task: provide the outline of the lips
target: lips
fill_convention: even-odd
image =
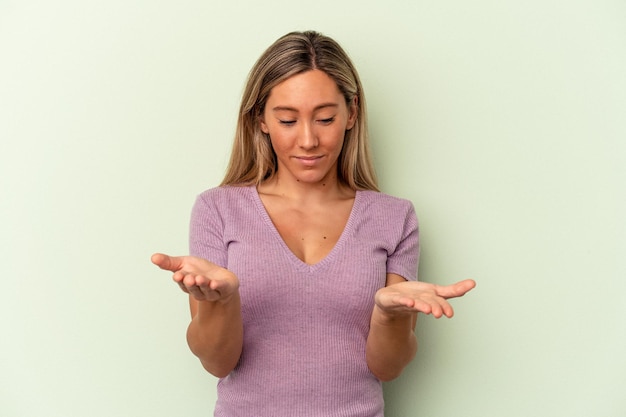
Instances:
[[[293,157],[302,164],[306,166],[314,166],[317,162],[317,161],[321,160],[322,156],[295,156],[297,157]]]

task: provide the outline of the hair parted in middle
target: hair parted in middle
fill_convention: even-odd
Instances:
[[[242,97],[233,147],[229,164],[225,177],[221,185],[257,185],[275,175],[277,170],[277,159],[268,137],[261,131],[260,118],[264,111],[267,100],[273,87],[295,75],[315,69],[323,71],[335,81],[348,106],[356,99],[357,107],[357,120],[352,129],[346,131],[343,147],[338,160],[338,180],[354,190],[378,190],[377,181],[370,154],[365,100],[361,83],[356,69],[348,56],[338,43],[332,39],[314,31],[288,33],[275,41],[261,56],[250,71]]]

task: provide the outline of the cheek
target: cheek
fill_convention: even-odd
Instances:
[[[270,138],[270,142],[275,152],[279,153],[282,151],[286,150],[290,147],[290,143],[293,142],[289,136],[285,132],[273,130],[270,130],[269,134]]]
[[[343,146],[344,142],[347,131],[346,130],[342,128],[338,128],[334,133],[334,140],[335,146],[339,148],[339,151]]]

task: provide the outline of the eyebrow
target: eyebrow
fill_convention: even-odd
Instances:
[[[276,112],[277,111],[287,111],[298,112],[298,109],[292,107],[286,106],[277,106],[272,108],[272,111]],[[324,108],[333,107],[338,107],[338,103],[324,103],[317,106],[312,110],[316,111]]]

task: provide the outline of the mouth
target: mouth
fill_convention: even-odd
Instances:
[[[323,156],[319,155],[315,155],[313,156],[295,156],[294,159],[306,166],[314,166],[317,162],[323,158]]]

